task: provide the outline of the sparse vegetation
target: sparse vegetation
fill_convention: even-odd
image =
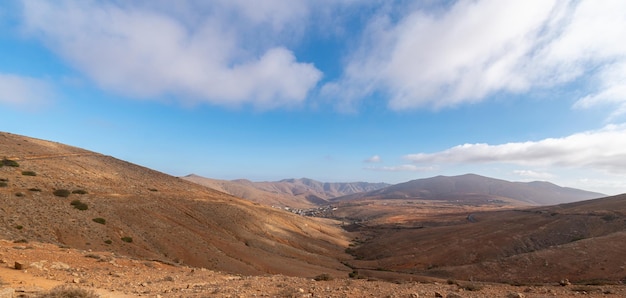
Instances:
[[[124,236],[126,237],[122,237],[121,240],[128,243],[132,243],[133,241],[132,237]]]
[[[6,181],[0,181],[0,187],[7,187],[8,185]]]
[[[15,228],[19,230],[23,229],[23,226],[21,225],[16,225]]]
[[[325,273],[318,275],[314,277],[314,280],[319,281],[328,281],[333,280],[333,277],[330,275],[326,273]]]
[[[56,189],[58,190],[54,190],[53,193],[55,196],[62,197],[67,197],[72,193],[69,190],[65,189]]]
[[[14,240],[13,243],[27,243],[29,242],[25,239],[21,239],[17,240]]]
[[[96,293],[90,290],[80,288],[67,285],[63,285],[56,287],[47,292],[37,296],[37,297],[42,298],[95,298],[100,297]]]
[[[21,192],[19,192],[15,193],[15,196],[18,197],[24,197],[25,195],[25,194]]]
[[[73,189],[72,194],[85,194],[89,193],[85,190],[81,189],[77,189],[75,190],[74,191]]]
[[[108,244],[112,244],[112,240],[105,240],[104,243]]]
[[[75,208],[79,210],[86,210],[88,209],[88,205],[87,204],[82,202],[79,200],[74,200],[69,204],[71,205]]]
[[[149,188],[149,191],[156,192],[159,190],[155,188]]]
[[[106,224],[106,220],[103,218],[101,218],[97,217],[99,218],[94,218],[91,220],[97,223],[102,224],[104,224],[102,225]]]
[[[22,171],[22,175],[25,176],[37,176],[36,172],[32,171]]]
[[[28,190],[32,192],[41,192],[41,189],[37,188],[29,188]]]
[[[15,167],[19,167],[19,163],[13,160],[10,160],[6,158],[4,158],[1,163],[4,166]]]

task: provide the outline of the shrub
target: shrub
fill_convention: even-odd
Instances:
[[[7,187],[8,186],[7,182],[3,181],[0,181],[0,187]]]
[[[318,275],[314,277],[314,280],[319,281],[328,281],[333,280],[333,277],[330,275],[326,273],[325,273]]]
[[[22,171],[22,175],[27,176],[36,176],[36,173],[33,171]]]
[[[24,197],[25,196],[24,193],[20,192],[15,193],[15,196],[18,197]]]
[[[69,190],[65,189],[56,189],[58,190],[54,190],[53,193],[55,196],[62,197],[67,197],[69,196],[71,192]]]
[[[155,188],[149,188],[149,191],[156,192],[159,190]]]
[[[80,288],[67,285],[62,285],[54,288],[49,291],[39,295],[36,297],[43,298],[93,298],[100,297],[96,293],[90,290]]]
[[[17,161],[6,159],[8,158],[4,158],[1,163],[2,165],[12,167],[19,167],[19,163],[15,162]]]
[[[108,244],[112,244],[112,240],[105,240],[104,243]]]
[[[15,228],[19,230],[23,229],[23,226],[21,225],[16,225]]]
[[[37,188],[30,188],[27,190],[34,192],[41,192],[41,189]]]
[[[71,205],[75,208],[79,210],[86,210],[88,209],[88,205],[84,203],[79,200],[74,200],[69,204]]]
[[[128,243],[132,243],[133,241],[132,237],[124,236],[126,237],[122,237],[121,240]]]
[[[103,218],[94,218],[91,220],[97,223],[102,224],[104,224],[102,225],[106,224],[106,220]]]
[[[85,194],[89,193],[85,190],[81,189],[77,189],[75,190],[74,191],[73,189],[72,194]]]

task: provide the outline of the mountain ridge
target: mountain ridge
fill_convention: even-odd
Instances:
[[[331,201],[337,202],[342,201],[373,199],[397,199],[458,200],[464,194],[483,195],[485,200],[507,198],[522,204],[539,205],[550,205],[573,202],[583,200],[605,197],[605,194],[598,193],[567,187],[562,187],[548,181],[515,182],[473,174],[465,174],[454,176],[445,176],[441,175],[429,178],[417,179],[393,185],[382,189],[335,198]]]

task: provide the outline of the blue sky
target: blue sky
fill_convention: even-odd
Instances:
[[[363,181],[396,183],[424,177],[473,173],[514,181],[546,180],[562,185],[614,194],[626,192],[626,41],[626,3],[622,1],[334,1],[330,0],[206,1],[7,1],[0,3],[0,130],[65,143],[116,157],[177,176],[193,173],[217,179],[245,178],[257,181],[305,177],[323,181]]]

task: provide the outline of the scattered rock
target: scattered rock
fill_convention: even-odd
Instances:
[[[15,261],[14,265],[14,269],[18,270],[22,270],[25,269],[26,266],[24,262],[20,261]]]
[[[439,292],[435,292],[434,295],[434,297],[441,297],[442,298],[443,296],[444,295]]]
[[[15,294],[15,290],[12,288],[6,288],[4,289],[0,289],[0,298],[13,298]]]
[[[507,298],[524,298],[525,296],[524,294],[516,292],[512,292],[507,295]]]
[[[464,297],[459,294],[452,292],[450,294],[449,292],[446,296],[446,298],[462,298]]]
[[[67,264],[60,262],[53,262],[50,267],[51,268],[57,270],[69,270],[70,268],[71,267]]]
[[[419,294],[417,293],[412,293],[407,297],[412,298],[419,298]]]
[[[559,284],[562,286],[566,286],[571,285],[571,282],[566,278],[561,280],[560,280]]]

